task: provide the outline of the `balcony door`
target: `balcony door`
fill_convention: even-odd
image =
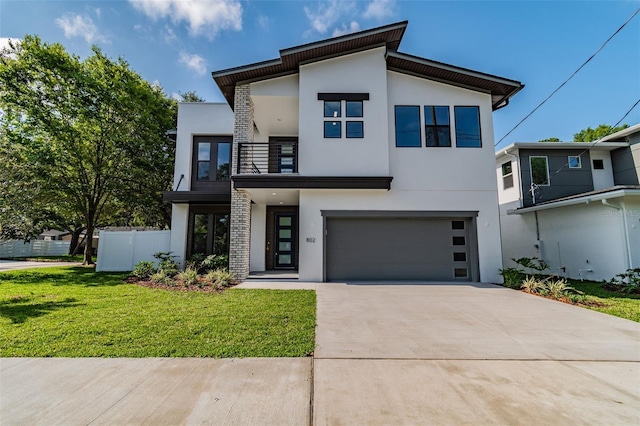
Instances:
[[[269,141],[269,173],[289,174],[293,173],[297,173],[297,151],[298,139],[293,137],[271,137]]]

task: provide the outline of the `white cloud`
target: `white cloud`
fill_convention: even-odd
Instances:
[[[71,13],[56,19],[56,22],[59,27],[63,29],[66,38],[70,38],[78,36],[83,37],[87,43],[102,42],[107,42],[107,38],[100,33],[90,17]]]
[[[360,26],[358,22],[354,21],[352,21],[348,26],[345,24],[341,24],[343,25],[339,28],[335,28],[332,34],[332,37],[337,37],[343,35],[352,33],[356,32],[360,30]]]
[[[173,99],[177,101],[181,101],[182,99],[181,95],[179,93],[173,92],[172,92],[170,97]]]
[[[195,54],[190,54],[183,51],[179,53],[179,63],[184,65],[195,72],[200,75],[204,75],[206,73],[207,67],[205,59],[199,55]]]
[[[328,0],[318,4],[314,11],[309,7],[305,6],[304,11],[311,25],[312,30],[320,34],[324,34],[343,16],[352,13],[355,7],[355,3],[352,1],[336,0]]]
[[[101,10],[100,8],[96,8],[94,11],[97,17],[100,18],[101,16]]]
[[[383,19],[392,16],[394,13],[395,4],[395,0],[373,0],[368,5],[364,13],[364,18],[369,19],[373,18],[378,19]]]
[[[263,15],[260,15],[258,19],[258,23],[263,30],[268,30],[269,28],[269,19],[267,16]]]
[[[170,18],[175,24],[183,21],[188,24],[190,35],[206,35],[211,39],[215,37],[219,31],[229,29],[238,31],[242,29],[242,7],[239,0],[128,0],[134,7],[153,19]]]
[[[165,30],[162,32],[162,36],[166,44],[167,43],[168,44],[174,41],[178,38],[174,31],[171,27],[167,26],[165,26]]]

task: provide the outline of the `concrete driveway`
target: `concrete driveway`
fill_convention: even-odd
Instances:
[[[640,424],[640,324],[493,285],[478,284],[408,285],[360,285],[326,284],[318,287],[318,321],[314,367],[314,424],[524,424]]]

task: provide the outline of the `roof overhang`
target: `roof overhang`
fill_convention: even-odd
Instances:
[[[624,139],[632,134],[640,132],[640,124],[637,124],[632,126],[612,134],[602,138],[600,142],[604,141],[617,140]]]
[[[496,158],[508,154],[515,149],[556,150],[588,150],[611,151],[620,148],[624,148],[629,146],[629,143],[625,142],[604,142],[596,144],[592,142],[515,142],[495,153]]]
[[[522,214],[545,210],[552,209],[581,204],[588,204],[592,202],[601,202],[604,200],[608,200],[626,197],[640,197],[640,186],[618,186],[598,191],[582,194],[544,203],[529,207],[520,208],[512,210],[508,210],[506,214]]]
[[[310,176],[266,174],[267,175],[251,175],[233,175],[232,180],[236,189],[248,189],[255,188],[259,189],[268,188],[301,189],[376,189],[389,190],[393,177],[384,176],[380,177],[376,176]]]
[[[507,105],[510,98],[524,87],[520,82],[397,52],[409,21],[403,21],[397,23],[329,39],[280,50],[280,58],[212,72],[212,76],[229,104],[234,107],[235,85],[244,84],[298,73],[301,65],[380,47],[386,47],[387,69],[472,90],[490,94],[492,99],[492,106],[494,110]]]
[[[163,191],[163,201],[178,204],[229,204],[231,200],[230,192],[228,193],[215,193],[200,191]]]

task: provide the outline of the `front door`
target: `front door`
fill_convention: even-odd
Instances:
[[[296,264],[295,253],[296,231],[295,223],[296,215],[292,213],[275,213],[275,247],[274,269],[294,269]]]
[[[266,239],[266,270],[285,269],[297,269],[298,265],[298,206],[267,206]]]

